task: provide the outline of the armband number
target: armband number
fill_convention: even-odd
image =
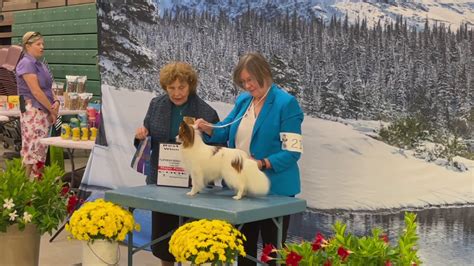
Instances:
[[[283,132],[281,133],[280,134],[280,139],[282,143],[282,150],[286,150],[296,152],[303,153],[302,135],[300,134],[287,132]]]

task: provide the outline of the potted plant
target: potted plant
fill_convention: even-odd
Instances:
[[[87,202],[81,206],[78,210],[73,213],[69,221],[66,225],[66,230],[71,233],[72,238],[83,241],[82,265],[116,265],[120,259],[118,249],[118,241],[123,241],[128,233],[134,230],[139,231],[141,227],[134,220],[133,216],[130,212],[115,204],[108,202],[103,199],[98,199],[92,202]]]
[[[300,243],[290,243],[285,245],[285,248],[279,250],[270,245],[265,245],[262,254],[261,259],[264,263],[275,259],[280,263],[288,265],[299,265],[303,266],[318,265],[330,266],[343,265],[368,265],[393,266],[397,265],[404,266],[413,266],[420,265],[421,262],[417,254],[417,243],[418,237],[416,233],[416,215],[412,213],[405,213],[405,228],[397,240],[397,245],[391,245],[387,235],[382,233],[381,229],[375,228],[372,231],[372,236],[365,236],[359,237],[350,233],[346,233],[346,225],[339,222],[334,223],[333,229],[335,234],[332,238],[327,239],[318,232],[313,242],[304,241]],[[276,252],[280,256],[276,259]]]
[[[64,172],[56,165],[45,167],[43,174],[34,179],[28,177],[20,159],[15,159],[10,161],[5,161],[6,165],[6,169],[0,172],[0,255],[2,262],[8,265],[37,265],[39,257],[39,248],[40,236],[47,232],[51,234],[65,218],[67,214],[66,206],[67,202],[67,198],[61,194],[63,184],[60,178]]]
[[[209,220],[203,219],[184,224],[175,231],[170,239],[169,246],[170,253],[174,255],[177,262],[184,262],[188,261],[195,265],[200,265],[206,263],[210,263],[213,265],[222,265],[228,263],[233,263],[238,255],[245,256],[246,254],[244,250],[243,243],[246,239],[244,235],[229,223],[221,220]]]

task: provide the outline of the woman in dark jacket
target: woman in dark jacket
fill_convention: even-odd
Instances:
[[[152,99],[145,118],[143,126],[136,130],[135,141],[144,140],[147,136],[151,136],[151,152],[150,172],[147,177],[146,184],[157,184],[157,171],[159,152],[159,146],[160,142],[174,142],[181,122],[183,121],[183,117],[201,118],[214,123],[218,122],[219,118],[216,111],[200,98],[196,95],[197,79],[197,74],[193,68],[188,64],[183,62],[173,62],[164,66],[160,72],[160,84],[167,94]],[[178,228],[179,224],[178,216],[171,215],[163,213],[152,212],[152,239],[156,239],[166,234],[170,231]],[[175,260],[174,256],[169,253],[169,238],[156,244],[152,245],[152,253],[161,260],[163,266],[172,265]]]

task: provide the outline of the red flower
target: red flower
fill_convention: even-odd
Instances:
[[[268,255],[276,250],[276,248],[271,244],[265,244],[264,248],[263,249],[262,253]]]
[[[44,168],[45,164],[45,162],[40,161],[39,160],[36,164],[37,169],[40,170],[43,168]]]
[[[340,257],[341,257],[342,261],[345,261],[350,254],[350,251],[345,249],[341,246],[342,247],[339,247],[337,252]]]
[[[63,186],[60,193],[61,196],[66,196],[68,193],[70,189],[69,190],[69,186]]]
[[[32,172],[36,180],[41,180],[42,178],[42,169],[44,168],[45,164],[45,163],[41,161],[37,161],[37,162],[32,169]]]
[[[312,244],[312,250],[315,251],[319,250],[322,246],[322,243],[326,241],[324,238],[324,236],[320,233],[318,232],[313,243]]]
[[[299,261],[301,261],[302,257],[297,253],[293,251],[292,251],[287,255],[286,260],[286,264],[290,266],[297,266],[299,265]]]
[[[331,260],[327,259],[323,266],[332,266],[332,264]]]
[[[275,259],[268,255],[276,250],[274,246],[271,244],[266,244],[263,249],[261,259],[261,261],[266,263],[267,262],[270,260]]]
[[[268,261],[275,259],[271,257],[266,254],[263,254],[263,252],[260,260],[265,263],[270,262]]]
[[[392,264],[390,260],[388,260],[385,262],[385,266],[392,266]]]
[[[75,195],[73,195],[69,197],[67,206],[67,210],[70,215],[76,208],[77,203],[78,205],[79,200],[77,196]]]
[[[387,235],[388,234],[383,234],[380,236],[380,240],[381,238],[385,243],[389,243],[389,239]]]

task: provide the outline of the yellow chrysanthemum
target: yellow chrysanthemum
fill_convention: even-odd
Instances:
[[[190,261],[194,264],[200,264],[208,262],[232,262],[236,256],[245,254],[243,246],[243,242],[246,238],[240,232],[227,222],[219,220],[213,220],[211,221],[204,219],[185,224],[177,229],[172,236],[169,243],[169,250],[179,262]]]
[[[134,222],[133,215],[129,212],[121,207],[110,202],[107,202],[102,199],[99,199],[93,202],[87,202],[78,210],[74,212],[66,226],[66,230],[71,233],[72,238],[80,240],[90,241],[96,239],[103,239],[123,241],[125,238],[126,234],[134,230],[139,231],[140,229],[140,225]]]

